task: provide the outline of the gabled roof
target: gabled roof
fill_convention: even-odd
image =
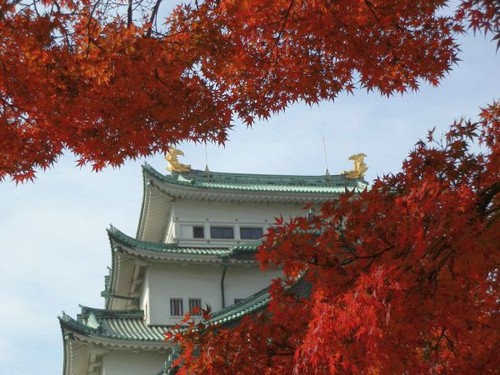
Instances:
[[[94,340],[101,338],[122,341],[151,342],[159,343],[163,341],[165,332],[168,326],[149,326],[145,323],[143,310],[127,311],[99,309],[82,306],[81,312],[75,319],[64,313],[59,318],[63,333],[71,333],[87,337]]]
[[[63,336],[64,354],[63,374],[72,375],[97,375],[102,373],[102,356],[110,350],[143,351],[161,352],[166,358],[172,349],[172,345],[164,341],[164,332],[169,328],[165,326],[149,326],[144,323],[143,311],[114,311],[82,307],[81,312],[75,319],[64,313],[59,318],[61,328]]]
[[[179,199],[232,202],[250,202],[296,204],[314,203],[318,204],[335,198],[346,190],[359,192],[367,188],[367,182],[363,179],[349,179],[342,175],[329,175],[309,176],[227,173],[194,170],[184,173],[173,172],[169,175],[161,174],[146,163],[143,167],[144,190],[143,195],[143,201],[137,234],[138,239],[161,242],[173,201]]]

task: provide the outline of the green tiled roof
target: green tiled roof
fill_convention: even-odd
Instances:
[[[255,241],[239,244],[231,248],[232,252],[253,252],[257,251],[258,247],[262,244],[262,240],[257,240]]]
[[[139,250],[152,251],[157,253],[172,254],[197,255],[205,255],[216,256],[221,258],[237,258],[242,255],[253,256],[262,242],[262,240],[255,241],[239,244],[231,248],[190,247],[182,247],[175,244],[160,243],[143,241],[138,240],[125,234],[113,226],[109,226],[108,233],[110,240],[123,245]]]
[[[64,313],[59,318],[62,328],[83,335],[110,339],[160,343],[164,341],[164,332],[170,328],[166,325],[158,326],[150,326],[145,323],[143,310],[119,310],[99,309],[82,306],[81,311],[75,319]],[[264,308],[270,301],[269,288],[266,288],[237,303],[227,307],[214,313],[208,324],[223,325],[239,319],[248,314]]]
[[[161,253],[179,254],[200,255],[207,255],[228,256],[231,254],[231,250],[227,248],[191,247],[181,247],[176,244],[159,243],[153,242],[141,241],[129,236],[112,226],[108,230],[108,233],[110,240],[141,250],[151,251]]]
[[[190,172],[182,173],[174,172],[170,175],[164,175],[160,173],[147,164],[143,166],[144,172],[160,180],[172,184],[192,187],[210,190],[230,190],[264,192],[275,192],[299,194],[321,194],[342,193],[346,188],[350,190],[355,189],[363,189],[368,185],[364,179],[349,179],[342,175],[330,175],[308,176],[286,175],[251,174],[233,173],[209,172],[198,170],[191,170]]]
[[[149,326],[145,323],[143,311],[122,311],[97,309],[86,307],[82,307],[82,311],[75,319],[64,313],[59,318],[62,327],[74,332],[88,336],[92,336],[111,339],[147,342],[162,342],[164,339],[164,333],[168,328],[168,326]]]
[[[269,288],[265,288],[260,291],[235,304],[229,306],[212,314],[212,316],[209,322],[211,324],[222,325],[239,319],[248,314],[264,308],[266,307],[270,300]]]

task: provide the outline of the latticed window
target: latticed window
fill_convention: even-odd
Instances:
[[[234,229],[233,227],[223,226],[211,226],[210,229],[210,235],[212,239],[233,239],[234,237]]]
[[[259,239],[263,237],[263,228],[259,227],[241,227],[240,230],[240,238],[243,239]]]
[[[197,239],[201,239],[205,238],[204,231],[204,227],[202,226],[193,226],[193,238]]]
[[[192,315],[200,315],[201,313],[201,299],[189,299],[189,310]]]
[[[173,298],[171,299],[170,300],[170,315],[173,316],[183,316],[184,312],[183,311],[183,302],[182,298]]]

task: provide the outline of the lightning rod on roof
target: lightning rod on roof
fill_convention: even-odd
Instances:
[[[324,173],[328,176],[330,175],[328,167],[328,162],[326,148],[326,144],[325,139],[323,134],[322,136],[322,140],[324,155],[325,161],[326,173]]]
[[[206,176],[210,181],[211,175],[210,177],[210,172],[208,164],[208,157],[207,144],[205,141],[205,165],[206,163],[205,172]]]
[[[210,170],[209,169],[208,164],[208,157],[207,144],[206,141],[204,145],[205,157],[206,171]]]

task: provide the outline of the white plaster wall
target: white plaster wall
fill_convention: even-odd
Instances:
[[[281,215],[287,219],[293,217],[306,214],[302,204],[273,204],[239,203],[210,202],[190,200],[182,200],[174,202],[172,212],[173,214],[172,219],[176,222],[173,228],[172,236],[167,237],[183,246],[232,246],[240,242],[245,242],[239,240],[239,226],[256,226],[266,228],[274,224],[275,218]],[[210,225],[234,226],[235,240],[213,239],[208,238]],[[205,225],[205,239],[194,239],[188,236],[191,232],[185,229],[181,230],[184,225]]]
[[[149,286],[149,280],[146,276],[145,279],[143,283],[142,289],[139,299],[140,309],[144,311],[144,317],[146,324],[150,324],[150,304],[151,302],[149,296],[150,289]]]
[[[169,263],[167,264],[157,264],[151,265],[146,274],[149,301],[145,301],[149,309],[149,324],[155,325],[174,324],[178,323],[183,317],[173,316],[170,315],[170,298],[183,298],[184,313],[188,311],[188,302],[189,298],[201,298],[203,308],[207,303],[214,309],[220,309],[221,305],[220,280],[221,280],[222,267],[218,265],[180,264]]]
[[[133,353],[129,351],[124,352],[113,352],[103,355],[102,362],[102,375],[157,375],[163,367],[168,355],[167,353],[147,352]]]
[[[173,219],[175,216],[175,207],[172,207],[169,213],[169,215],[167,223],[167,227],[165,233],[165,241],[166,243],[170,243],[174,242],[175,232],[175,222]]]
[[[170,315],[170,298],[183,298],[184,314],[189,310],[189,298],[201,298],[203,309],[207,303],[214,312],[222,308],[221,280],[223,269],[223,265],[201,264],[168,264],[157,264],[149,267],[146,274],[145,291],[143,295],[147,298],[140,305],[150,310],[144,313],[149,319],[148,324],[155,325],[172,325],[178,323],[183,317]],[[258,266],[228,265],[224,281],[224,288],[226,307],[233,304],[235,298],[244,298],[268,286],[271,280],[279,275],[279,271],[263,273],[259,271]]]
[[[279,277],[282,274],[280,270],[268,271],[264,273],[260,271],[258,265],[252,266],[229,266],[226,271],[224,286],[225,286],[225,297],[226,307],[234,303],[234,299],[240,299],[245,298],[261,290],[269,285],[272,279]]]
[[[210,202],[194,200],[180,200],[172,203],[169,222],[165,238],[166,242],[176,242],[182,246],[207,247],[231,247],[245,240],[239,240],[239,226],[252,226],[261,227],[265,230],[275,222],[275,218],[281,215],[286,219],[306,214],[302,204],[270,204]],[[203,307],[208,303],[214,312],[222,308],[221,281],[223,265],[180,263],[153,264],[147,270],[140,303],[145,312],[147,323],[153,325],[176,324],[183,318],[178,316],[170,316],[170,298],[183,298],[184,314],[189,310],[189,298],[201,298]],[[256,266],[228,265],[224,282],[225,298],[225,306],[231,305],[235,298],[245,298],[269,285],[271,279],[280,275],[278,270],[263,275]],[[209,239],[211,225],[234,226],[235,239]],[[206,239],[192,239],[192,225],[204,225]]]

